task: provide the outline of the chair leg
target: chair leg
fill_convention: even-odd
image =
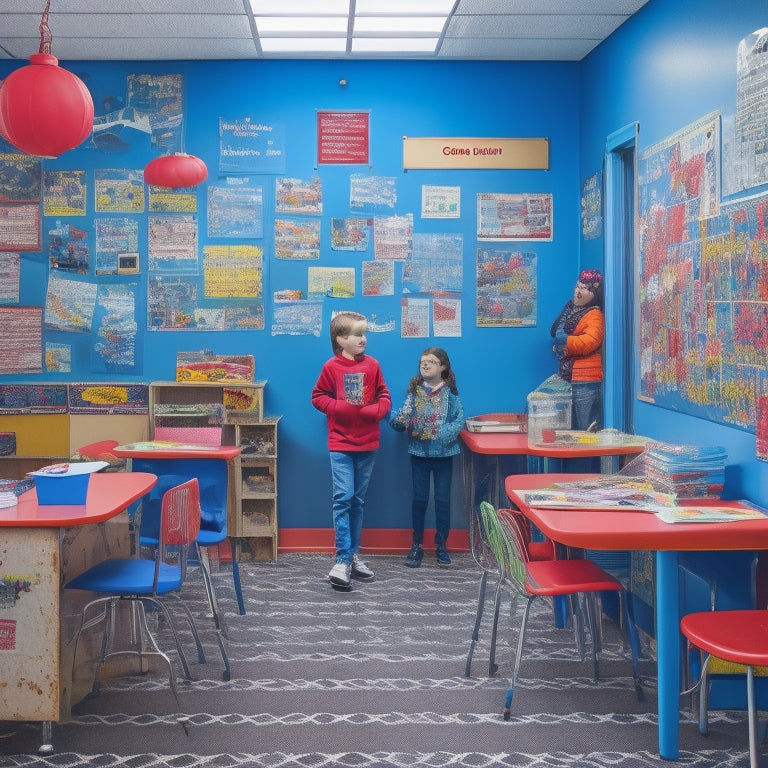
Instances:
[[[42,721],[42,739],[40,747],[38,749],[38,754],[44,755],[53,753],[54,750],[52,736],[52,721]]]
[[[749,743],[750,763],[750,768],[759,768],[760,759],[758,737],[758,730],[754,684],[754,669],[750,664],[747,668],[747,688],[748,710]]]
[[[239,562],[240,550],[240,542],[236,539],[230,539],[230,547],[232,554],[232,567],[235,592],[240,616],[246,614],[240,576]]]
[[[215,627],[218,631],[222,629],[215,591],[214,591],[210,573],[210,562],[208,557],[207,548],[195,543],[196,554],[199,562],[208,601],[213,617]]]
[[[488,572],[483,569],[480,582],[477,608],[475,621],[465,667],[465,677],[469,678],[471,675],[471,667],[474,650],[479,638],[479,631],[484,610],[486,587]]]
[[[641,682],[638,665],[638,661],[640,653],[640,647],[639,636],[630,605],[630,596],[623,588],[619,593],[620,609],[630,646],[632,663],[632,671],[635,688],[638,701],[644,701],[644,694]]]
[[[501,600],[502,586],[502,580],[500,578],[495,591],[494,608],[491,630],[489,662],[489,676],[493,677],[498,670],[498,666],[495,662],[495,655],[497,640],[497,636],[499,616]]]
[[[198,655],[198,664],[206,664],[206,659],[204,651],[194,619],[189,609],[182,599],[178,599],[178,603],[185,615],[190,627],[196,647]]]
[[[136,601],[142,605],[141,617],[143,622],[142,626],[150,640],[153,647],[153,651],[167,659],[173,676],[172,666],[167,656],[159,647],[146,622],[146,618],[144,606],[149,605],[155,606],[161,613],[167,621],[174,639],[176,647],[185,676],[188,680],[192,679],[191,672],[173,618],[164,602],[158,599],[154,598],[143,597]],[[203,651],[199,646],[199,653]],[[199,637],[197,641],[199,644]]]
[[[506,695],[503,717],[505,721],[510,720],[511,708],[514,692],[514,688],[517,682],[523,649],[524,645],[525,635],[530,608],[534,599],[533,595],[526,598],[526,599],[519,631],[518,640],[512,676],[509,688]]]
[[[699,730],[702,735],[708,735],[708,675],[706,661],[702,669],[701,676],[699,682]]]

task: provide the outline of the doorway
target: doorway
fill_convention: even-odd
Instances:
[[[604,414],[604,426],[627,432],[634,432],[634,390],[636,367],[636,316],[635,309],[637,305],[635,229],[637,196],[636,155],[638,124],[632,123],[606,137],[605,162],[605,280],[606,284],[605,305],[606,324],[605,347]]]

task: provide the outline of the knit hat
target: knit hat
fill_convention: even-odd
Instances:
[[[599,271],[594,269],[587,269],[580,272],[578,281],[593,292],[602,287],[603,277]]]

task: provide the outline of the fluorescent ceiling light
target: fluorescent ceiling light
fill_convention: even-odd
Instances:
[[[372,14],[402,14],[431,15],[436,14],[447,16],[453,8],[456,0],[356,0],[355,7],[355,15]]]
[[[276,17],[270,16],[255,18],[259,34],[288,34],[292,35],[308,33],[335,33],[342,36],[346,36],[348,26],[347,17],[287,16]]]
[[[342,53],[346,52],[346,38],[319,38],[301,37],[297,38],[272,37],[268,38],[260,38],[261,47],[264,53],[302,53],[321,52]]]
[[[380,16],[378,17],[356,17],[354,25],[354,33],[388,33],[392,34],[427,33],[434,34],[439,36],[442,32],[445,21],[445,17],[390,17]]]
[[[347,16],[349,12],[350,0],[325,0],[321,3],[316,0],[250,0],[251,7],[255,15],[278,15],[282,16],[290,14],[313,15],[340,15]]]
[[[366,38],[356,37],[352,39],[352,53],[368,52],[385,53],[402,53],[406,52],[421,53],[434,53],[439,38],[435,37],[429,38],[376,38],[370,37]]]

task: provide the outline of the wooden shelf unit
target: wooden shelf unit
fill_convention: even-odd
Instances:
[[[149,386],[150,435],[151,439],[170,439],[182,442],[195,442],[195,433],[205,440],[211,437],[210,408],[202,408],[195,414],[193,406],[224,406],[221,427],[221,445],[240,445],[244,450],[230,465],[227,519],[228,535],[239,540],[242,560],[278,560],[278,543],[277,428],[280,416],[263,417],[265,380],[250,383],[228,382],[187,382],[167,381],[153,382]],[[165,437],[162,428],[157,435],[158,421],[163,427],[174,423],[175,418],[181,430],[189,430],[188,437]],[[173,406],[178,406],[176,415]]]

